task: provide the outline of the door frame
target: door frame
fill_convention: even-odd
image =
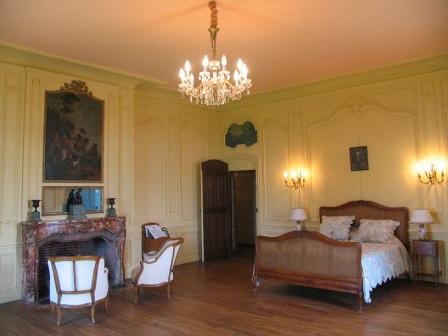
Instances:
[[[242,172],[247,171],[254,172],[255,184],[254,190],[255,198],[255,202],[254,206],[255,216],[254,224],[252,228],[254,231],[254,238],[256,238],[258,230],[257,231],[258,221],[258,209],[257,205],[258,200],[257,185],[257,172],[254,168],[249,170],[229,170],[229,177],[230,199],[230,211],[231,233],[231,242],[232,252],[236,252],[236,244],[237,246],[235,228],[236,227],[234,219],[235,207],[236,204],[234,194],[232,191],[232,177],[233,173],[238,172]]]
[[[261,171],[260,162],[259,157],[254,155],[242,154],[237,154],[232,156],[231,156],[224,160],[228,165],[228,169],[229,173],[233,171],[251,170],[255,170],[256,188],[256,207],[257,211],[256,214],[255,227],[255,231],[256,235],[260,235],[259,229],[260,217],[260,213],[262,213],[262,204],[263,204],[261,196],[262,181],[259,175]],[[234,239],[232,235],[232,243]],[[233,236],[233,230],[232,233]],[[232,248],[233,251],[233,245]]]

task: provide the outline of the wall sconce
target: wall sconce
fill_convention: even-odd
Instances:
[[[417,164],[417,168],[418,178],[421,183],[425,184],[425,185],[430,183],[432,186],[436,182],[440,184],[444,181],[445,175],[444,167],[441,165],[440,173],[439,179],[437,175],[438,173],[438,169],[436,165],[432,163],[429,165],[430,164],[425,164],[424,170],[423,174],[419,164]],[[428,179],[425,183],[422,179],[422,175],[423,175]]]
[[[435,223],[434,222],[432,216],[429,210],[427,209],[414,209],[412,213],[411,218],[409,222],[415,224],[419,224],[419,230],[420,240],[426,240],[426,233],[425,224]]]
[[[307,215],[304,209],[302,208],[293,208],[291,209],[290,220],[292,221],[296,221],[296,225],[295,227],[297,231],[302,231],[302,227],[300,221],[303,221],[308,219]]]
[[[297,172],[290,171],[290,180],[292,184],[289,184],[288,179],[288,175],[287,171],[284,172],[285,184],[287,187],[292,188],[298,189],[299,185],[302,189],[303,188],[305,184],[305,171],[301,170],[296,173]]]

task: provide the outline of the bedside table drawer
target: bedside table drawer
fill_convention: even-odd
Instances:
[[[419,254],[430,255],[435,256],[438,254],[437,247],[437,243],[434,241],[413,241],[413,243],[414,253]]]

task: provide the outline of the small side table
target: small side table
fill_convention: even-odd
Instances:
[[[439,283],[439,264],[438,245],[438,241],[434,240],[412,240],[413,262],[413,273],[415,281],[419,280],[421,275],[430,275],[434,277],[436,285]],[[424,255],[433,256],[434,266],[434,273],[424,273],[420,272],[419,267],[419,255]]]

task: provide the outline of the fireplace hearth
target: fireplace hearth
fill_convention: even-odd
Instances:
[[[68,256],[75,255],[99,255],[104,256],[106,265],[109,269],[109,283],[111,287],[119,287],[124,285],[124,275],[123,258],[126,229],[126,217],[114,217],[112,218],[99,218],[76,220],[66,220],[54,222],[34,221],[22,222],[23,248],[23,262],[22,299],[26,302],[44,301],[48,294],[48,270],[47,263],[48,257],[62,255]]]

